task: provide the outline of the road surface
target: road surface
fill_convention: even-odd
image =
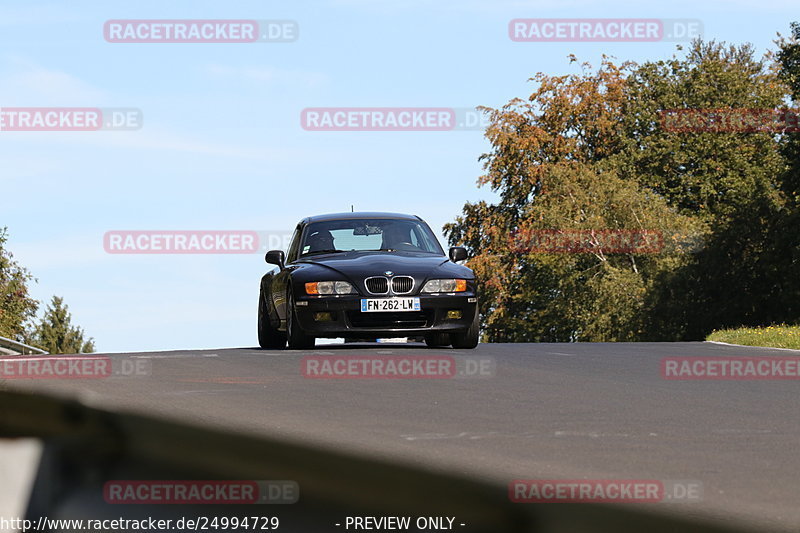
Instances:
[[[9,380],[10,386],[79,396],[92,405],[136,411],[220,427],[294,439],[427,466],[433,465],[506,483],[514,479],[552,478],[694,480],[703,485],[701,502],[654,504],[685,515],[712,517],[740,525],[752,519],[775,530],[800,531],[800,411],[800,381],[674,381],[661,378],[662,357],[741,356],[798,356],[796,352],[701,343],[580,343],[576,344],[483,344],[473,351],[427,349],[422,345],[323,345],[308,351],[270,351],[248,348],[110,355],[113,360],[148,361],[150,375],[86,380]],[[466,358],[485,363],[478,375],[439,379],[311,379],[303,375],[304,357],[313,356],[332,361],[339,356],[399,356],[454,357],[462,369]]]

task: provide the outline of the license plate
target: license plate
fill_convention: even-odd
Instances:
[[[379,312],[420,311],[420,298],[395,298],[367,299],[361,299],[361,312]]]

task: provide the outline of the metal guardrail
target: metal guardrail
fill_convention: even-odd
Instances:
[[[11,355],[23,355],[36,354],[45,355],[49,353],[39,348],[15,341],[4,337],[0,337],[0,354]]]

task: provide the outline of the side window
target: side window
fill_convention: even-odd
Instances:
[[[287,262],[294,261],[297,257],[297,252],[300,244],[301,228],[299,225],[295,230],[292,236],[287,254]]]

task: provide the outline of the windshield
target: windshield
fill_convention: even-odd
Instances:
[[[308,225],[304,233],[300,253],[301,257],[318,254],[354,251],[401,251],[444,255],[441,247],[427,225],[415,220],[383,219],[347,219],[316,222]]]

